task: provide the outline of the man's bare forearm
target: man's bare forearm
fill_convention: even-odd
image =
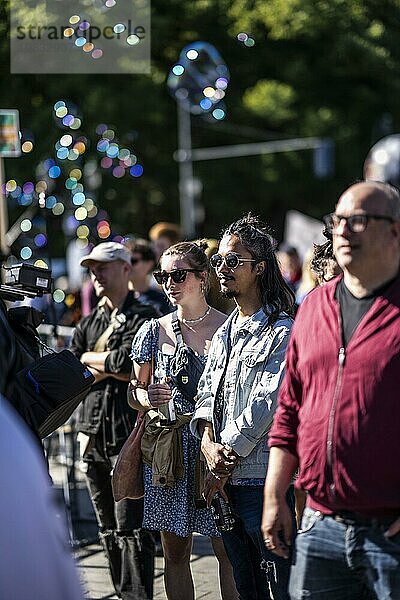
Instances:
[[[211,422],[200,420],[198,426],[198,430],[201,437],[201,451],[206,459],[209,470],[216,476],[227,476],[236,466],[238,457],[232,450],[219,443],[214,441],[213,427]]]
[[[120,381],[126,382],[130,382],[130,373],[117,373],[109,372],[105,371],[105,362],[111,351],[106,351],[104,352],[86,352],[82,355],[80,360],[84,364],[89,367],[96,379],[96,382],[100,381],[106,378],[111,377]]]
[[[287,490],[291,482],[298,465],[298,459],[286,449],[278,447],[272,447],[270,452],[267,475],[265,485],[265,497],[278,499],[279,498],[284,498]]]
[[[111,377],[120,381],[127,382],[131,381],[130,380],[130,374],[128,373],[106,373],[107,376]]]
[[[82,363],[90,367],[91,367],[99,372],[105,372],[105,363],[106,359],[110,353],[110,351],[106,351],[104,352],[87,352],[83,353],[80,359]]]

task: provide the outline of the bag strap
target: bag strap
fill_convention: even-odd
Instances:
[[[177,345],[181,345],[179,346],[185,345],[184,343],[180,325],[177,313],[177,311],[174,311],[171,316],[171,323],[173,331],[176,337],[177,343]]]
[[[126,318],[122,313],[118,313],[118,308],[115,308],[111,313],[110,318],[110,322],[106,329],[99,337],[96,342],[93,351],[96,352],[104,352],[106,349],[108,340],[112,334],[116,329],[120,327]]]

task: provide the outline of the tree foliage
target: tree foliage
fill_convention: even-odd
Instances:
[[[103,170],[97,202],[109,213],[115,232],[145,234],[156,220],[179,220],[178,168],[172,157],[177,145],[176,104],[167,92],[166,79],[182,48],[191,41],[204,40],[215,45],[229,66],[231,78],[226,97],[228,113],[225,121],[215,122],[199,117],[192,117],[193,147],[217,146],[289,137],[325,136],[332,138],[336,147],[336,173],[333,179],[322,181],[315,178],[312,168],[312,152],[308,151],[196,163],[193,170],[204,186],[200,202],[204,206],[205,220],[198,225],[199,234],[216,236],[224,224],[250,209],[259,212],[281,232],[286,209],[295,208],[317,217],[332,209],[338,194],[349,182],[362,176],[362,165],[370,146],[380,137],[397,131],[399,126],[400,2],[396,0],[352,0],[199,0],[192,2],[185,0],[152,0],[152,75],[9,75],[9,54],[6,30],[9,3],[3,1],[0,15],[2,87],[2,106],[19,108],[22,128],[32,130],[35,140],[33,153],[6,161],[6,176],[21,181],[35,178],[36,164],[53,154],[59,134],[53,118],[53,104],[60,99],[68,99],[78,106],[82,115],[83,133],[91,142],[86,157],[98,160],[95,129],[101,121],[112,127],[122,143],[132,144],[144,167],[144,175],[137,180],[127,177],[116,179]],[[243,31],[255,40],[254,47],[247,47],[236,38]],[[53,240],[55,253],[63,254],[62,235]]]

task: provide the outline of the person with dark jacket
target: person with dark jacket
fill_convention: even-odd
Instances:
[[[132,253],[131,262],[132,266],[131,283],[131,288],[135,291],[137,299],[145,304],[149,304],[155,307],[161,316],[172,312],[173,308],[166,295],[160,288],[157,289],[151,286],[151,275],[157,264],[157,259],[154,251],[149,241],[141,238],[127,238],[124,244]]]
[[[311,292],[305,299],[298,312],[288,347],[286,374],[280,393],[278,408],[269,438],[270,458],[264,496],[265,500],[262,528],[265,546],[280,556],[287,557],[291,536],[291,518],[285,499],[285,493],[298,466],[299,474],[296,485],[309,493],[296,543],[296,561],[291,573],[290,592],[292,599],[341,600],[400,598],[400,397],[400,192],[387,184],[368,181],[354,184],[341,195],[334,213],[324,218],[328,231],[333,234],[333,251],[343,274]]]
[[[3,300],[0,297],[0,394],[6,394],[7,388],[14,363],[15,357],[15,346],[10,327],[8,323],[7,308]]]
[[[127,400],[127,390],[131,365],[129,353],[133,337],[145,320],[157,316],[154,309],[137,301],[128,287],[131,273],[131,254],[124,246],[115,242],[104,242],[95,247],[89,255],[81,259],[81,265],[89,268],[96,293],[100,299],[90,315],[82,319],[77,326],[72,339],[70,349],[92,372],[96,379],[89,393],[82,404],[78,419],[78,437],[84,462],[87,468],[87,482],[98,521],[101,539],[109,564],[111,575],[117,594],[124,600],[147,600],[153,597],[154,550],[151,534],[141,529],[143,514],[143,501],[125,499],[115,504],[112,493],[111,475],[117,456],[135,423],[137,412],[129,407]]]

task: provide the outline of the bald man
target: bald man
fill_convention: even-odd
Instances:
[[[307,504],[296,540],[295,557],[290,580],[291,600],[309,599],[320,600],[400,599],[400,237],[400,198],[397,190],[386,183],[360,182],[347,189],[341,196],[334,212],[323,219],[333,238],[334,253],[343,274],[307,295],[298,313],[288,347],[285,378],[280,392],[279,405],[269,438],[270,458],[264,494],[265,498],[262,529],[265,546],[280,556],[287,556],[291,537],[292,517],[285,501],[285,494],[295,471],[299,467],[298,486],[307,491]]]

